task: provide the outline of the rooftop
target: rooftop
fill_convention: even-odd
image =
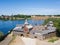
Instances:
[[[26,18],[24,25],[25,24],[29,24]]]
[[[56,29],[57,28],[51,27],[53,28],[54,28],[54,29],[50,30],[51,29],[45,30],[31,30],[30,34],[31,33],[38,33],[42,35],[50,33],[56,31],[55,29]]]
[[[42,35],[47,34],[53,32],[57,31],[56,30],[56,27],[51,26],[47,26],[46,25],[47,29],[45,29],[45,26],[39,25],[41,26],[37,25],[39,26],[34,26],[34,27],[26,22],[23,24],[25,25],[26,28],[27,26],[28,29],[32,28],[34,29],[31,29],[30,33],[38,33]],[[17,31],[24,31],[24,30],[23,26],[19,26],[17,27],[16,27],[12,30]],[[25,24],[29,24],[27,25],[26,25]],[[26,21],[27,21],[27,20],[26,19]],[[52,22],[51,21],[51,23],[52,23]]]

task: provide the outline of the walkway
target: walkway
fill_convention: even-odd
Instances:
[[[21,38],[23,41],[25,45],[36,45],[36,39],[27,38],[25,37],[21,37]]]

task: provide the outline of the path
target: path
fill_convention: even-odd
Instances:
[[[36,45],[36,39],[27,38],[25,37],[21,37],[21,38],[25,44],[26,45]]]

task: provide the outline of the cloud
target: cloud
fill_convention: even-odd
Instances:
[[[60,14],[60,9],[55,9],[43,8],[24,8],[26,9],[21,9],[20,12],[22,14],[37,14],[48,15],[53,14],[51,15],[56,14]]]
[[[22,8],[18,9],[8,9],[4,10],[0,9],[3,11],[0,11],[0,15],[2,13],[8,15],[11,15],[12,13],[15,14],[20,14],[33,15],[51,15],[49,14],[53,15],[56,14],[60,14],[60,9],[56,9],[46,8]],[[3,12],[4,12],[5,13],[3,13]]]

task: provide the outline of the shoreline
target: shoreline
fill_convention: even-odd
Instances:
[[[0,42],[0,45],[8,45],[12,39],[12,31],[11,33],[7,35],[7,36],[4,40]]]

